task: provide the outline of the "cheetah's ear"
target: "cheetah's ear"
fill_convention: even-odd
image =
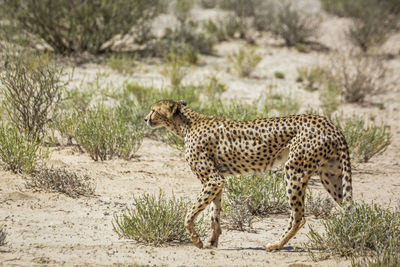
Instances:
[[[169,111],[167,115],[168,119],[171,119],[176,112],[178,107],[178,103],[174,101],[175,102],[170,102],[169,105]]]
[[[187,106],[187,104],[185,100],[180,100],[179,103],[180,104],[184,106]]]

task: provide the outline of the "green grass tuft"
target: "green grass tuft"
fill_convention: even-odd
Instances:
[[[181,198],[175,198],[167,199],[161,190],[158,196],[147,194],[133,198],[133,207],[124,211],[119,214],[115,214],[112,222],[114,231],[121,237],[131,239],[141,243],[159,245],[164,243],[177,242],[189,242],[184,225],[184,221],[186,214],[191,207],[191,202]],[[196,223],[196,230],[200,237],[204,237],[206,226],[204,221],[204,217],[201,216]]]
[[[310,255],[316,259],[315,249],[324,255],[336,255],[348,257],[353,257],[353,262],[360,262],[356,257],[362,256],[367,257],[381,256],[386,258],[393,257],[389,260],[397,258],[387,252],[393,252],[398,256],[400,252],[400,214],[381,207],[375,204],[367,204],[362,202],[360,203],[352,203],[322,222],[324,229],[324,233],[320,234],[310,226],[307,236],[309,240],[306,245],[310,250]],[[385,263],[385,259],[381,258],[378,260]]]
[[[15,126],[5,125],[0,125],[0,157],[1,161],[5,164],[5,168],[15,173],[31,173],[42,163],[44,159],[48,157],[49,153],[48,149],[42,146],[42,143],[35,138],[28,138],[26,134],[20,132]]]
[[[352,159],[361,162],[368,162],[372,157],[376,155],[384,152],[391,142],[392,136],[387,126],[383,125],[378,126],[372,123],[366,123],[362,117],[356,116],[354,115],[353,117],[344,121],[344,123],[340,117],[336,117],[336,123],[342,130],[348,144],[350,152]]]
[[[251,228],[252,216],[264,216],[268,214],[287,212],[288,206],[284,181],[282,176],[271,172],[265,173],[227,177],[224,189],[224,196],[222,204],[224,214],[228,222],[230,228],[241,230],[245,230],[247,228]]]

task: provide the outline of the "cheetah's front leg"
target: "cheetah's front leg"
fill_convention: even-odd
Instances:
[[[200,213],[202,211],[218,196],[220,197],[220,192],[222,192],[223,184],[220,180],[217,182],[208,182],[203,188],[201,192],[198,197],[196,202],[186,216],[185,223],[186,230],[188,234],[190,239],[194,244],[197,248],[203,248],[203,244],[199,237],[194,228],[194,222],[196,218]],[[219,234],[217,235],[219,227],[215,227],[215,230],[212,223],[212,234],[211,241],[217,242]],[[215,235],[215,238],[212,237]],[[214,231],[217,230],[217,232]]]

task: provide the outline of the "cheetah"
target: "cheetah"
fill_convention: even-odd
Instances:
[[[348,147],[343,134],[333,123],[323,116],[311,115],[293,115],[284,117],[264,118],[251,121],[237,121],[200,114],[188,108],[185,101],[162,100],[150,106],[150,112],[145,118],[146,124],[152,128],[165,127],[184,141],[184,157],[193,172],[201,182],[202,189],[195,203],[185,217],[185,227],[191,241],[199,248],[216,248],[222,231],[220,225],[221,198],[226,176],[266,171],[280,163],[284,163],[284,179],[291,212],[288,228],[281,237],[279,241],[265,246],[266,251],[280,250],[299,230],[305,223],[304,213],[305,193],[308,180],[313,174],[318,174],[324,187],[335,201],[340,205],[352,197],[351,167]],[[211,233],[207,242],[204,246],[194,228],[195,219],[211,202]]]

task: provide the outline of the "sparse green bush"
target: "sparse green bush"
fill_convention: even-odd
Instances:
[[[211,101],[217,98],[219,98],[222,93],[226,91],[226,87],[227,87],[225,84],[220,82],[215,75],[212,75],[209,80],[204,86],[203,84],[203,94],[207,97],[208,101]]]
[[[92,85],[86,84],[82,84],[78,87],[76,87],[69,90],[65,90],[62,99],[61,103],[59,105],[59,110],[66,111],[76,110],[84,112],[90,105],[94,97],[95,93],[101,89],[100,86],[95,85],[91,84]]]
[[[62,193],[70,197],[75,198],[82,196],[90,196],[94,194],[95,189],[95,185],[93,179],[87,175],[81,175],[74,172],[63,169],[48,168],[44,168],[34,172],[30,176],[26,178],[25,187],[29,189],[38,190],[45,190],[57,192]]]
[[[120,73],[125,74],[131,74],[133,73],[137,63],[136,62],[136,56],[131,56],[123,54],[119,55],[113,55],[109,58],[108,62],[108,66],[112,69],[115,70]]]
[[[187,22],[190,15],[190,13],[194,5],[194,0],[175,0],[174,3],[173,8],[173,12],[175,16],[180,22],[182,24],[183,24]]]
[[[351,118],[343,121],[343,119],[339,117],[336,118],[336,123],[342,130],[348,144],[350,152],[352,159],[361,162],[366,162],[375,155],[379,154],[384,152],[391,142],[391,135],[390,131],[387,126],[384,125],[378,126],[374,124],[370,123],[367,124],[362,117],[354,116]]]
[[[278,174],[270,172],[264,173],[249,175],[243,175],[235,177],[227,177],[224,192],[225,192],[222,205],[225,216],[231,221],[237,222],[237,228],[247,224],[242,219],[241,222],[238,217],[230,219],[229,217],[238,215],[232,209],[248,210],[252,216],[256,215],[263,216],[270,214],[286,212],[288,210],[288,206],[284,181],[282,176]],[[242,205],[245,207],[238,207],[238,205]],[[237,205],[234,207],[229,205]]]
[[[233,65],[233,67],[237,73],[240,77],[248,77],[262,59],[260,55],[256,53],[255,49],[250,47],[245,47],[247,48],[241,48],[235,52],[230,55],[228,59]]]
[[[224,41],[229,39],[227,38],[242,38],[246,37],[246,33],[247,33],[250,26],[248,22],[236,16],[232,15],[229,15],[222,18],[218,18],[213,20],[209,19],[203,22],[202,26],[205,32],[214,43]]]
[[[390,84],[388,81],[388,70],[380,59],[373,57],[358,55],[351,53],[347,54],[339,55],[333,59],[331,69],[333,78],[334,76],[342,89],[341,93],[346,101],[350,103],[363,103],[366,97],[369,96],[378,94],[390,89]]]
[[[253,105],[237,101],[225,102],[218,98],[211,101],[205,103],[201,108],[200,112],[206,114],[222,118],[227,118],[233,120],[240,121],[244,121],[253,120],[260,117],[260,116],[255,105]]]
[[[42,144],[35,138],[28,138],[24,133],[19,131],[15,126],[2,124],[0,127],[0,157],[1,161],[5,164],[5,168],[15,173],[32,173],[43,160],[48,157],[48,150],[42,146]]]
[[[323,0],[322,3],[325,10],[336,15],[353,18],[354,22],[348,33],[348,38],[361,48],[364,52],[368,51],[371,47],[378,46],[384,43],[395,30],[399,21],[400,5],[398,1],[392,0],[359,0],[355,1],[339,0]]]
[[[371,267],[383,267],[381,266],[390,267],[395,267],[400,266],[400,251],[399,247],[400,241],[400,237],[394,237],[387,240],[386,245],[379,249],[371,257],[368,252],[364,255],[358,258],[354,257],[351,258],[351,263],[353,267],[362,267],[366,266]]]
[[[200,0],[200,2],[199,0],[200,4],[203,8],[210,9],[215,8],[217,4],[217,1],[213,0]]]
[[[391,14],[400,14],[400,3],[396,0],[383,0],[379,1],[375,0],[359,0],[355,1],[339,0],[322,0],[321,2],[325,10],[330,13],[343,17],[359,17],[363,11],[366,7],[373,8],[378,10],[382,9],[390,11]]]
[[[220,3],[220,7],[223,9],[230,10],[234,12],[236,16],[241,17],[239,18],[251,17],[255,16],[257,12],[257,10],[260,6],[262,4],[262,0],[221,0]]]
[[[77,110],[73,110],[69,111],[64,111],[58,112],[58,113],[53,119],[50,125],[49,125],[51,129],[56,130],[57,130],[61,137],[67,139],[66,145],[71,145],[73,144],[73,140],[75,136],[75,131],[78,125],[78,121],[79,111]],[[54,132],[52,138],[55,140]],[[79,112],[83,112],[85,111],[81,111]]]
[[[345,256],[348,257],[383,255],[389,251],[396,253],[393,255],[399,255],[400,251],[400,217],[399,213],[381,207],[375,204],[371,204],[362,203],[353,203],[345,208],[341,209],[322,222],[325,233],[321,234],[314,230],[312,226],[309,226],[309,231],[307,235],[309,240],[306,246],[313,250],[319,250],[321,254]],[[315,254],[311,252],[311,256],[315,258]],[[391,256],[386,254],[386,258]],[[392,255],[392,259],[397,258]]]
[[[304,84],[304,88],[308,91],[313,92],[319,89],[320,86],[323,82],[325,77],[327,73],[326,70],[320,67],[301,67],[297,69],[298,77],[296,81]]]
[[[152,87],[143,86],[136,83],[129,83],[124,83],[122,93],[119,99],[123,105],[128,106],[137,106],[141,109],[139,111],[142,117],[145,117],[149,111],[151,105],[158,101],[163,99],[165,92],[156,88]]]
[[[273,94],[270,90],[266,93],[264,102],[262,106],[263,112],[265,114],[267,114],[263,116],[283,116],[296,114],[299,111],[300,105],[296,99],[290,96],[284,96],[280,94],[274,93]]]
[[[361,48],[365,53],[373,47],[379,46],[386,42],[390,36],[394,31],[393,26],[385,25],[385,21],[382,21],[385,17],[376,16],[381,12],[374,9],[371,9],[368,13],[364,15],[365,17],[358,19],[354,21],[352,26],[347,34],[349,38],[353,43]],[[369,9],[364,7],[364,11]]]
[[[135,240],[140,243],[160,245],[160,244],[174,242],[185,242],[189,241],[184,225],[185,216],[191,207],[192,203],[182,198],[175,198],[167,199],[161,190],[158,196],[146,194],[139,197],[133,197],[133,207],[124,211],[120,214],[115,214],[112,222],[114,231],[121,237]],[[205,237],[205,232],[206,226],[204,221],[204,217],[201,216],[195,225],[196,231],[201,237]]]
[[[251,212],[245,202],[248,201],[248,196],[244,196],[237,194],[233,194],[228,197],[230,198],[225,198],[224,207],[224,216],[226,220],[226,228],[230,229],[242,231],[251,231],[253,222],[255,218]]]
[[[249,26],[246,20],[244,20],[236,16],[230,15],[232,16],[227,16],[226,19],[221,21],[220,25],[223,27],[224,31],[228,37],[237,37],[241,38],[245,37],[249,29]]]
[[[0,227],[0,246],[4,246],[6,243],[6,233],[4,229],[2,228],[4,227]]]
[[[274,77],[278,79],[285,79],[285,74],[283,72],[277,71],[275,72],[274,73]]]
[[[110,40],[118,34],[123,35],[129,32],[133,27],[137,27],[145,23],[150,23],[150,20],[163,9],[163,1],[157,0],[121,0],[111,1],[100,0],[83,2],[79,0],[61,0],[56,2],[51,0],[36,1],[32,0],[22,1],[6,0],[1,2],[0,8],[5,9],[5,13],[10,21],[17,22],[17,30],[23,30],[33,34],[41,38],[57,52],[64,54],[87,51],[91,53],[99,53],[109,50],[112,43]]]
[[[313,195],[312,191],[308,189],[308,194],[306,195],[305,212],[313,215],[317,218],[327,218],[331,215],[332,211],[335,206],[334,202],[331,198],[327,197],[323,198],[320,193],[316,195],[318,196]]]
[[[188,70],[187,64],[182,56],[175,53],[176,52],[170,51],[169,53],[164,56],[165,63],[164,68],[162,73],[164,77],[169,78],[172,89],[177,90],[181,84],[181,83],[183,79],[187,74]]]
[[[45,128],[50,119],[55,108],[60,101],[62,92],[67,84],[63,79],[64,74],[63,69],[54,63],[47,54],[41,55],[22,54],[20,55],[8,55],[8,64],[0,74],[0,88],[4,96],[5,109],[9,119],[17,127],[20,132],[26,133],[26,137],[30,138],[34,137],[40,140],[45,136]]]
[[[340,100],[339,98],[341,89],[337,82],[334,78],[328,76],[324,76],[326,77],[324,81],[324,83],[321,88],[319,98],[321,102],[321,107],[325,116],[331,118],[333,113],[337,110],[340,104]]]
[[[284,1],[283,3],[277,2],[273,2],[264,16],[265,16],[265,21],[266,29],[283,38],[287,46],[296,46],[307,43],[308,39],[316,34],[319,24],[319,19],[313,14],[309,14],[302,12],[295,7],[292,2],[288,1]]]
[[[138,113],[131,107],[122,106],[115,108],[104,107],[104,104],[99,104],[91,108],[84,113],[79,114],[77,126],[74,135],[78,144],[89,153],[90,157],[94,160],[105,160],[113,158],[113,156],[117,156],[127,160],[131,158],[135,152],[139,149],[143,138],[142,130],[143,126],[142,119],[134,115]]]
[[[211,36],[211,38],[215,39],[216,42],[220,42],[226,40],[229,35],[227,31],[226,25],[227,21],[226,20],[218,19],[214,21],[214,20],[209,19],[205,21],[204,21],[202,25],[207,35]]]
[[[164,38],[156,42],[153,49],[157,56],[165,56],[166,53],[174,53],[184,57],[187,61],[193,64],[197,63],[198,57],[198,53],[211,54],[215,40],[215,39],[210,36],[201,28],[201,24],[194,20],[190,19],[190,13],[194,3],[193,0],[176,0],[173,4],[173,12],[175,16],[179,21],[179,25],[173,29],[169,28],[167,33]]]

